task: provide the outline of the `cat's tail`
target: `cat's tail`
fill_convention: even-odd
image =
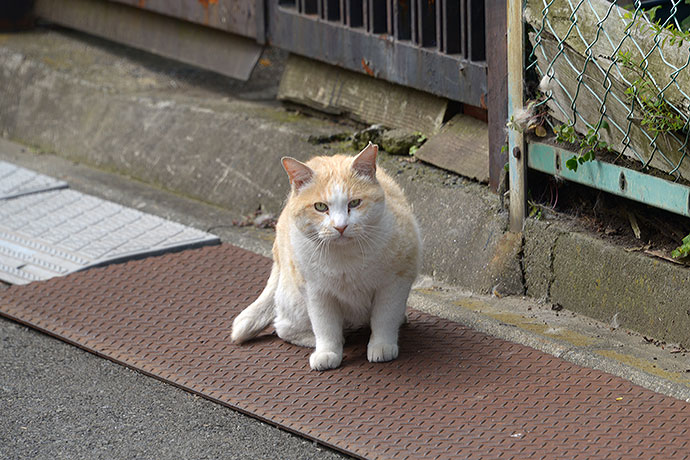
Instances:
[[[234,343],[241,343],[254,337],[271,324],[275,316],[275,306],[274,299],[279,277],[277,264],[274,262],[267,284],[260,296],[250,305],[237,316],[233,322],[231,338]]]

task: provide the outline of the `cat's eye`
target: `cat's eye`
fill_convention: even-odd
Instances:
[[[350,208],[350,209],[358,207],[361,203],[362,200],[360,199],[353,199],[355,200],[351,200],[348,204],[348,208]]]
[[[327,204],[320,202],[318,202],[314,204],[314,208],[318,211],[320,212],[324,212],[328,211],[328,207]]]

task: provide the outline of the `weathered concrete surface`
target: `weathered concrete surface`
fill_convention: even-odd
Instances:
[[[625,378],[645,387],[690,402],[690,364],[687,352],[674,352],[674,346],[660,347],[648,342],[642,336],[622,327],[612,330],[609,324],[568,310],[555,311],[549,303],[523,296],[482,296],[442,283],[429,277],[421,276],[409,299],[410,307],[456,321],[488,334],[535,348],[583,366],[594,368]],[[216,233],[222,240],[269,257],[274,234],[272,230],[233,226],[228,223],[238,216],[231,211],[168,192],[128,178],[87,167],[54,155],[37,155],[20,146],[0,139],[0,159],[63,179],[73,188],[191,226]],[[76,400],[85,413],[98,412],[90,406],[99,403],[87,394],[84,402],[68,385],[68,391],[49,391],[51,403],[56,400],[59,407]],[[36,354],[19,352],[27,347],[9,348],[10,361],[17,363],[13,368],[21,368],[21,359],[36,359]],[[48,358],[40,360],[40,367],[50,373],[60,374],[62,360],[51,360],[52,352],[48,351]],[[4,371],[11,388],[23,388],[23,380],[16,384],[6,367],[0,367],[0,388]],[[42,436],[56,428],[38,423],[35,435]],[[86,375],[100,371],[85,363],[75,364]],[[117,431],[111,436],[99,431],[92,434],[107,439],[117,438]],[[117,408],[119,398],[116,394],[109,394],[110,404]],[[100,380],[97,387],[108,393],[112,387]],[[521,235],[504,236],[507,243],[521,239]],[[178,441],[185,444],[191,438],[182,435]],[[162,427],[172,421],[164,416],[161,420]],[[14,343],[14,335],[10,331],[7,343]],[[146,445],[156,444],[156,438],[152,436]],[[70,446],[71,452],[78,452],[81,446]],[[41,406],[30,408],[36,412],[47,409]],[[39,401],[24,399],[24,403],[39,404]],[[0,320],[0,337],[5,330]],[[146,389],[131,392],[148,394]],[[27,434],[28,439],[36,439],[33,434]],[[128,399],[127,404],[139,404]],[[44,392],[41,387],[33,392]],[[214,448],[207,445],[203,451]],[[75,356],[82,352],[74,350]]]
[[[2,109],[0,119],[3,135],[45,151],[55,152],[71,159],[115,171],[223,206],[249,213],[261,204],[276,212],[287,190],[284,172],[277,166],[281,157],[288,154],[299,159],[307,159],[315,148],[307,142],[309,134],[327,135],[343,128],[331,122],[291,114],[272,102],[259,103],[242,99],[266,92],[275,79],[243,85],[182,65],[175,65],[156,57],[80,35],[78,39],[69,34],[40,30],[19,35],[0,36],[0,81]]]
[[[538,298],[544,298],[569,310],[578,312],[607,323],[612,322],[658,339],[690,346],[690,303],[687,298],[690,285],[690,269],[633,252],[579,232],[573,231],[567,224],[547,223],[531,220],[527,227],[524,260],[527,293]]]
[[[289,186],[278,160],[285,154],[304,159],[318,153],[352,152],[350,141],[331,141],[316,146],[309,139],[342,139],[341,133],[358,130],[351,126],[289,112],[274,101],[281,67],[281,55],[265,55],[271,64],[260,65],[249,83],[242,83],[82,35],[41,29],[20,35],[0,35],[0,130],[5,137],[42,151],[124,175],[218,207],[212,232],[231,225],[231,220],[262,206],[271,213],[279,210]],[[425,252],[423,272],[442,282],[450,283],[475,293],[526,294],[608,322],[617,312],[619,324],[659,339],[690,345],[690,329],[687,297],[688,269],[617,248],[558,223],[529,220],[523,236],[506,234],[508,216],[500,200],[484,186],[421,163],[411,163],[404,158],[382,155],[380,164],[395,177],[411,200],[423,232]]]
[[[419,162],[410,163],[404,159],[383,156],[379,164],[395,177],[411,201],[422,231],[424,248],[423,272],[438,280],[453,283],[474,291],[486,293],[497,287],[504,293],[522,293],[520,269],[514,245],[506,240],[504,236],[508,223],[507,211],[502,208],[499,198],[480,185]]]
[[[313,145],[308,139],[328,138],[345,131],[355,132],[355,127],[289,112],[274,101],[282,56],[275,56],[269,69],[260,67],[246,85],[84,35],[40,29],[26,34],[0,36],[0,126],[3,136],[43,151],[118,173],[246,215],[260,206],[276,214],[288,192],[288,182],[278,160],[287,154],[303,161],[314,154],[353,153],[348,142]],[[508,219],[497,198],[480,185],[467,181],[447,181],[452,176],[429,166],[382,158],[381,165],[396,176],[414,205],[423,231],[426,252],[424,271],[444,280],[484,293],[497,286],[509,293],[523,292],[514,271],[519,267],[513,251],[499,245]]]

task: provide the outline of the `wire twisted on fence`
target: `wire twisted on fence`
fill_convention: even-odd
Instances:
[[[634,159],[644,168],[651,166],[676,177],[690,178],[690,160],[685,161],[689,148],[690,122],[690,40],[690,5],[684,0],[668,0],[666,11],[646,7],[649,2],[631,1],[625,8],[620,6],[621,2],[609,2],[605,0],[525,0],[525,13],[531,50],[527,60],[527,71],[534,71],[540,80],[540,94],[535,105],[536,110],[547,110],[553,121],[549,122],[552,128],[562,124],[573,126],[579,134],[594,133],[621,155]],[[661,113],[661,126],[655,117]]]

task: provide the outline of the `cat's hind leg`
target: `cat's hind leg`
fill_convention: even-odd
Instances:
[[[290,285],[282,285],[278,287],[276,298],[276,318],[274,324],[277,335],[282,339],[295,345],[314,348],[316,343],[310,320],[307,311],[306,302],[300,290]]]
[[[316,344],[314,333],[310,330],[298,329],[291,326],[276,322],[276,334],[282,339],[290,343],[300,346],[314,348]]]

